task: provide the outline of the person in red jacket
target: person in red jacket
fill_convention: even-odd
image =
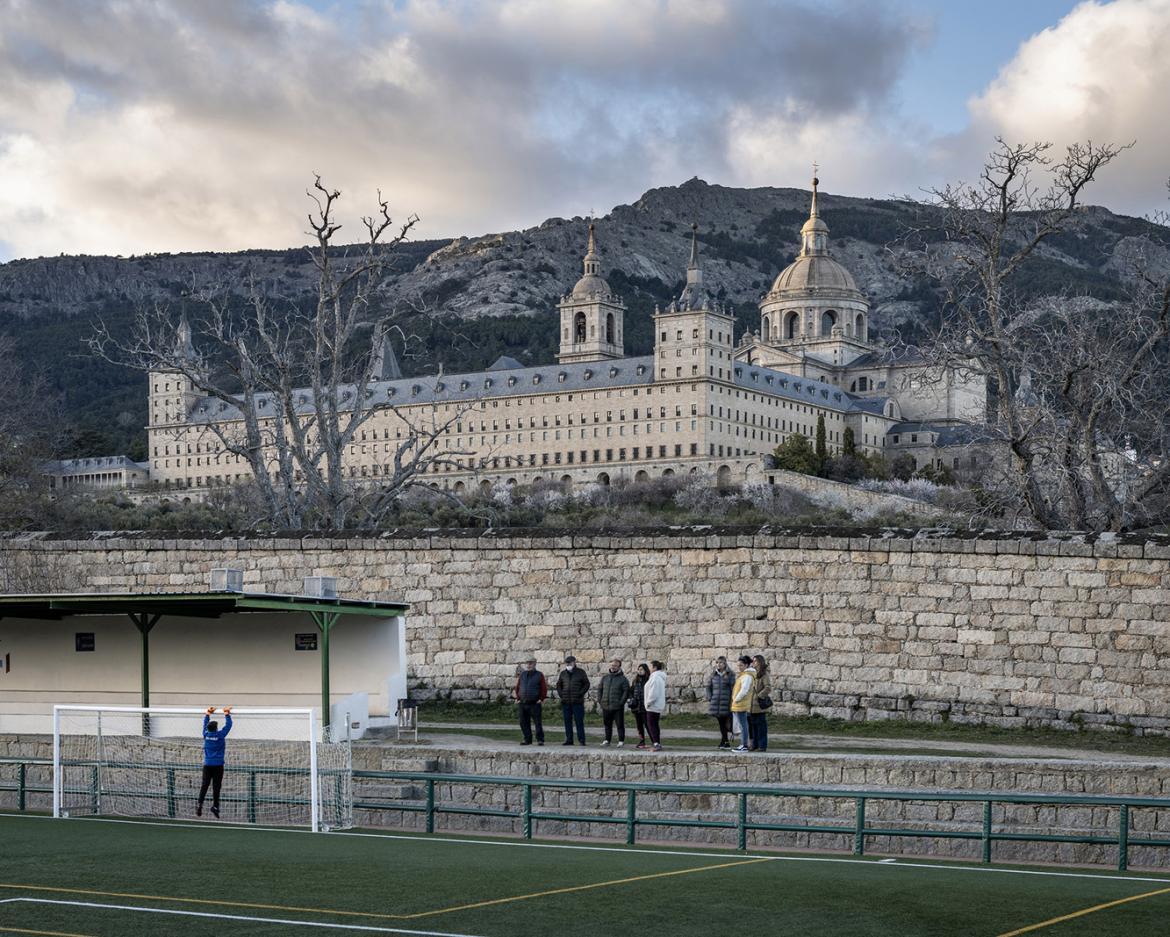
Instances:
[[[533,740],[532,722],[535,721],[535,733],[537,744],[543,746],[545,741],[542,719],[542,704],[548,694],[547,682],[543,674],[536,669],[536,658],[529,658],[523,662],[523,666],[518,675],[513,694],[519,705],[519,716],[520,726],[523,736],[522,745],[531,745]]]

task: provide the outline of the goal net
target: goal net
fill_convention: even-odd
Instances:
[[[204,709],[167,707],[149,708],[58,705],[54,707],[53,744],[53,810],[56,817],[99,815],[183,819],[194,819],[200,807],[200,794],[208,775],[201,816],[214,819],[215,771],[204,771]],[[232,725],[224,740],[224,764],[218,809],[220,821],[269,825],[307,826],[314,830],[352,827],[352,774],[349,742],[320,742],[313,710],[239,708],[232,711]],[[227,725],[223,711],[210,715],[220,731]]]

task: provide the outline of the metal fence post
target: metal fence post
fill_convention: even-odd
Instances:
[[[93,765],[90,772],[90,785],[91,811],[93,815],[98,815],[100,811],[99,792],[99,766]]]
[[[26,765],[22,762],[18,767],[18,810],[23,811],[26,809]]]
[[[166,771],[167,813],[169,818],[175,818],[177,814],[177,809],[175,791],[175,769],[169,766]]]
[[[983,816],[982,839],[982,862],[988,865],[991,861],[992,853],[992,841],[991,837],[992,827],[992,802],[987,800],[984,804]]]
[[[247,811],[248,822],[253,824],[257,822],[257,795],[256,770],[249,771]]]
[[[1120,808],[1118,846],[1118,871],[1127,871],[1128,865],[1129,814],[1129,805],[1123,803]]]
[[[427,780],[426,785],[426,832],[429,834],[434,833],[435,805],[435,784],[434,780]]]
[[[630,788],[627,793],[626,828],[626,841],[627,845],[631,845],[635,844],[636,838],[636,791]]]
[[[859,856],[864,855],[865,801],[865,797],[859,797],[855,799],[855,824],[853,853]]]
[[[523,789],[523,803],[522,826],[523,838],[530,841],[533,837],[532,804],[532,784],[524,784]]]
[[[747,796],[746,792],[742,792],[738,795],[737,814],[737,849],[740,851],[746,851],[747,847]]]

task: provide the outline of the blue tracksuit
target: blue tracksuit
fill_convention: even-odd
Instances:
[[[204,765],[209,766],[222,766],[225,762],[226,737],[232,728],[232,718],[230,714],[225,714],[223,727],[213,732],[208,730],[210,715],[205,715],[203,726],[204,750]]]

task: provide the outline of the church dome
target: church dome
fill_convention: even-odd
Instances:
[[[578,298],[586,298],[597,295],[608,297],[612,296],[612,291],[604,278],[597,274],[587,273],[581,277],[573,287],[572,296]]]
[[[779,274],[773,284],[771,292],[803,292],[809,289],[819,289],[858,292],[855,280],[846,268],[829,256],[822,254],[812,254],[799,257]]]

